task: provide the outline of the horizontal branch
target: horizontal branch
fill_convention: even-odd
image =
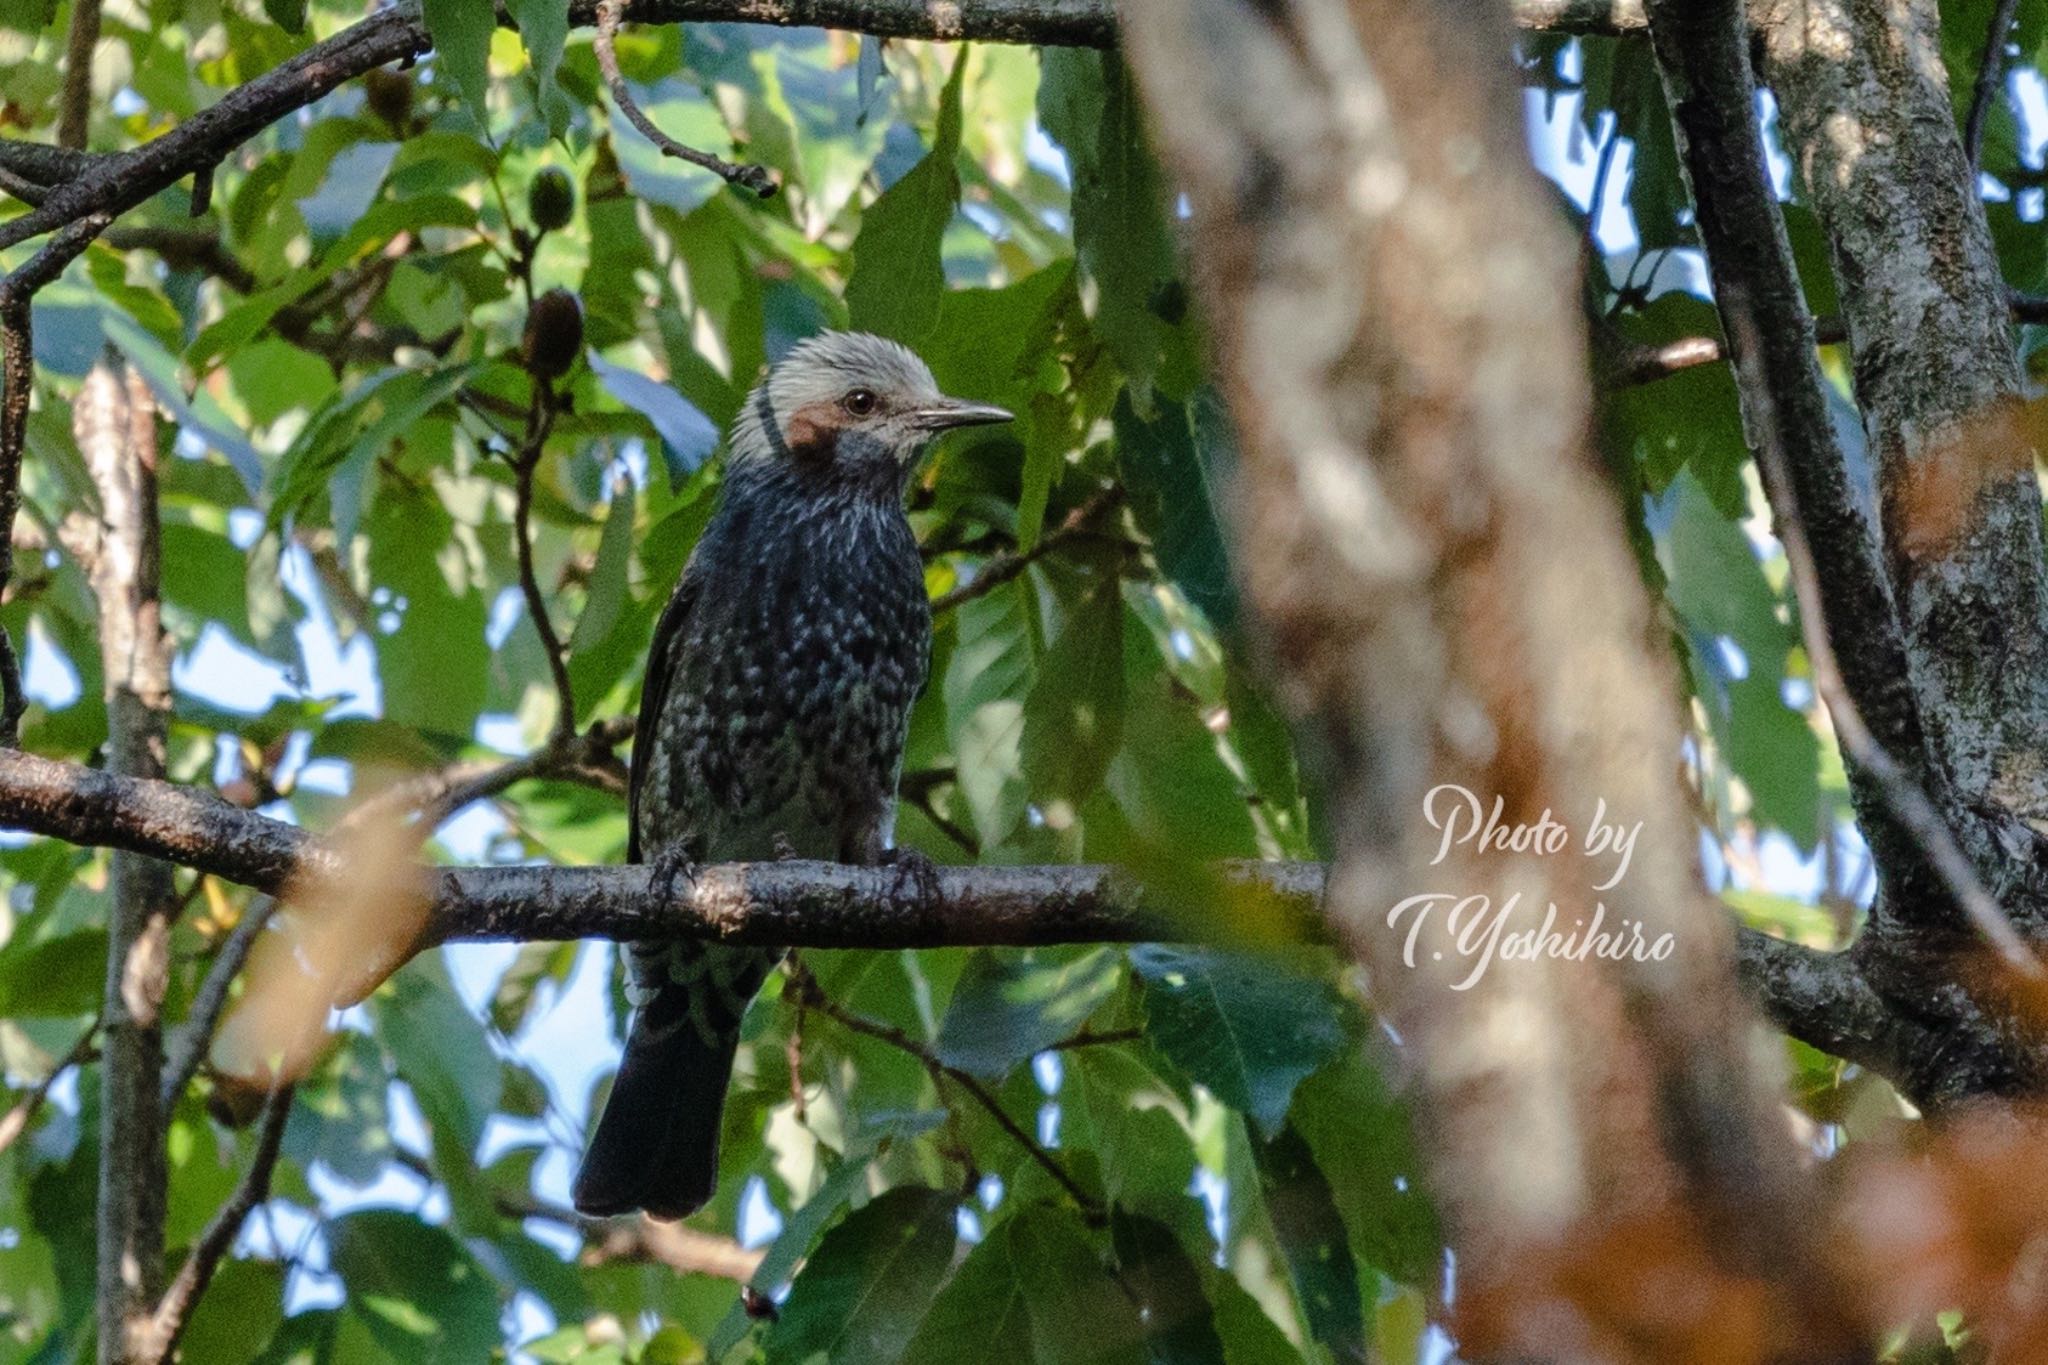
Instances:
[[[563,868],[532,866],[422,869],[429,909],[420,942],[705,937],[736,943],[821,947],[904,947],[1172,940],[1215,928],[1214,916],[1157,904],[1130,876],[1109,868],[1081,866],[938,868],[935,895],[927,899],[901,870],[802,861],[704,866],[665,890],[645,866]],[[347,873],[334,848],[305,830],[234,806],[195,788],[116,775],[8,749],[0,752],[0,826],[61,838],[76,845],[126,849],[189,867],[272,894]],[[1220,870],[1218,888],[1229,901],[1232,934],[1297,941],[1320,933],[1321,865],[1297,863],[1237,863]]]
[[[439,871],[423,942],[552,940],[590,937],[629,941],[682,937],[713,938],[728,943],[825,948],[880,948],[1166,941],[1213,937],[1219,920],[1196,906],[1184,914],[1147,896],[1144,887],[1128,874],[1105,866],[938,867],[929,898],[899,869],[793,860],[704,866],[666,895],[647,866],[458,868]],[[1221,868],[1224,892],[1248,904],[1232,910],[1227,923],[1232,936],[1295,942],[1324,936],[1318,912],[1324,873],[1321,864],[1242,862]]]
[[[163,135],[128,152],[91,154],[0,138],[0,167],[10,183],[42,200],[31,212],[0,225],[0,248],[26,240],[99,210],[118,215],[138,205],[186,175],[209,177],[229,152],[258,132],[371,69],[426,54],[432,39],[413,5],[381,10],[241,86]],[[637,23],[731,22],[835,28],[886,37],[1110,48],[1118,41],[1114,0],[864,0],[633,0],[622,17]],[[1513,0],[1516,19],[1527,31],[1607,35],[1644,29],[1640,0]],[[568,17],[575,26],[595,24],[597,0],[573,0]]]
[[[428,916],[418,944],[592,937],[626,940],[690,936],[785,946],[885,948],[1175,940],[1215,926],[1214,918],[1176,916],[1127,874],[1099,866],[939,867],[935,897],[927,901],[898,869],[787,861],[700,867],[665,893],[645,866],[562,868],[542,866],[423,868]],[[201,789],[127,778],[14,750],[0,750],[0,826],[93,846],[142,852],[274,894],[294,881],[341,872],[340,855],[306,830],[233,806]],[[1744,929],[1738,943],[1738,971],[1773,1020],[1794,1036],[1846,1058],[1885,1069],[1899,1024],[1846,955],[1823,954]],[[1227,863],[1218,877],[1234,935],[1256,941],[1315,938],[1323,932],[1319,915],[1325,872],[1319,863]]]

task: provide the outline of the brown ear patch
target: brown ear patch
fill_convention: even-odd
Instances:
[[[822,401],[804,405],[791,414],[786,424],[785,439],[791,453],[796,459],[806,462],[828,462],[835,457],[838,437],[852,421],[836,401]]]

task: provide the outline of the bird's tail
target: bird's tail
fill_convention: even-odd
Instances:
[[[707,1203],[715,1189],[722,1113],[738,1040],[742,1005],[735,1011],[719,990],[671,981],[660,986],[637,1010],[611,1091],[572,1188],[575,1208],[586,1215],[603,1216],[643,1209],[656,1218],[681,1219]]]

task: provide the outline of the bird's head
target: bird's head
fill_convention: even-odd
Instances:
[[[734,471],[776,472],[822,488],[865,488],[899,494],[918,458],[936,437],[951,428],[1010,421],[1012,414],[998,407],[942,396],[925,362],[901,344],[865,333],[827,332],[802,342],[774,366],[749,397],[734,426],[731,454]]]

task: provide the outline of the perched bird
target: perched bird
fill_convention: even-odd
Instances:
[[[1010,420],[1002,409],[941,396],[926,365],[902,345],[866,334],[826,333],[796,346],[753,391],[732,427],[721,499],[654,633],[631,760],[629,858],[677,871],[698,863],[805,857],[869,865],[894,860],[890,842],[909,711],[927,676],[931,624],[920,557],[902,501],[917,460],[936,435],[956,427]],[[628,951],[635,1013],[616,1079],[574,1185],[575,1207],[593,1216],[642,1209],[660,1218],[684,1217],[714,1193],[721,1115],[743,1014],[781,951],[698,942],[636,944]]]

